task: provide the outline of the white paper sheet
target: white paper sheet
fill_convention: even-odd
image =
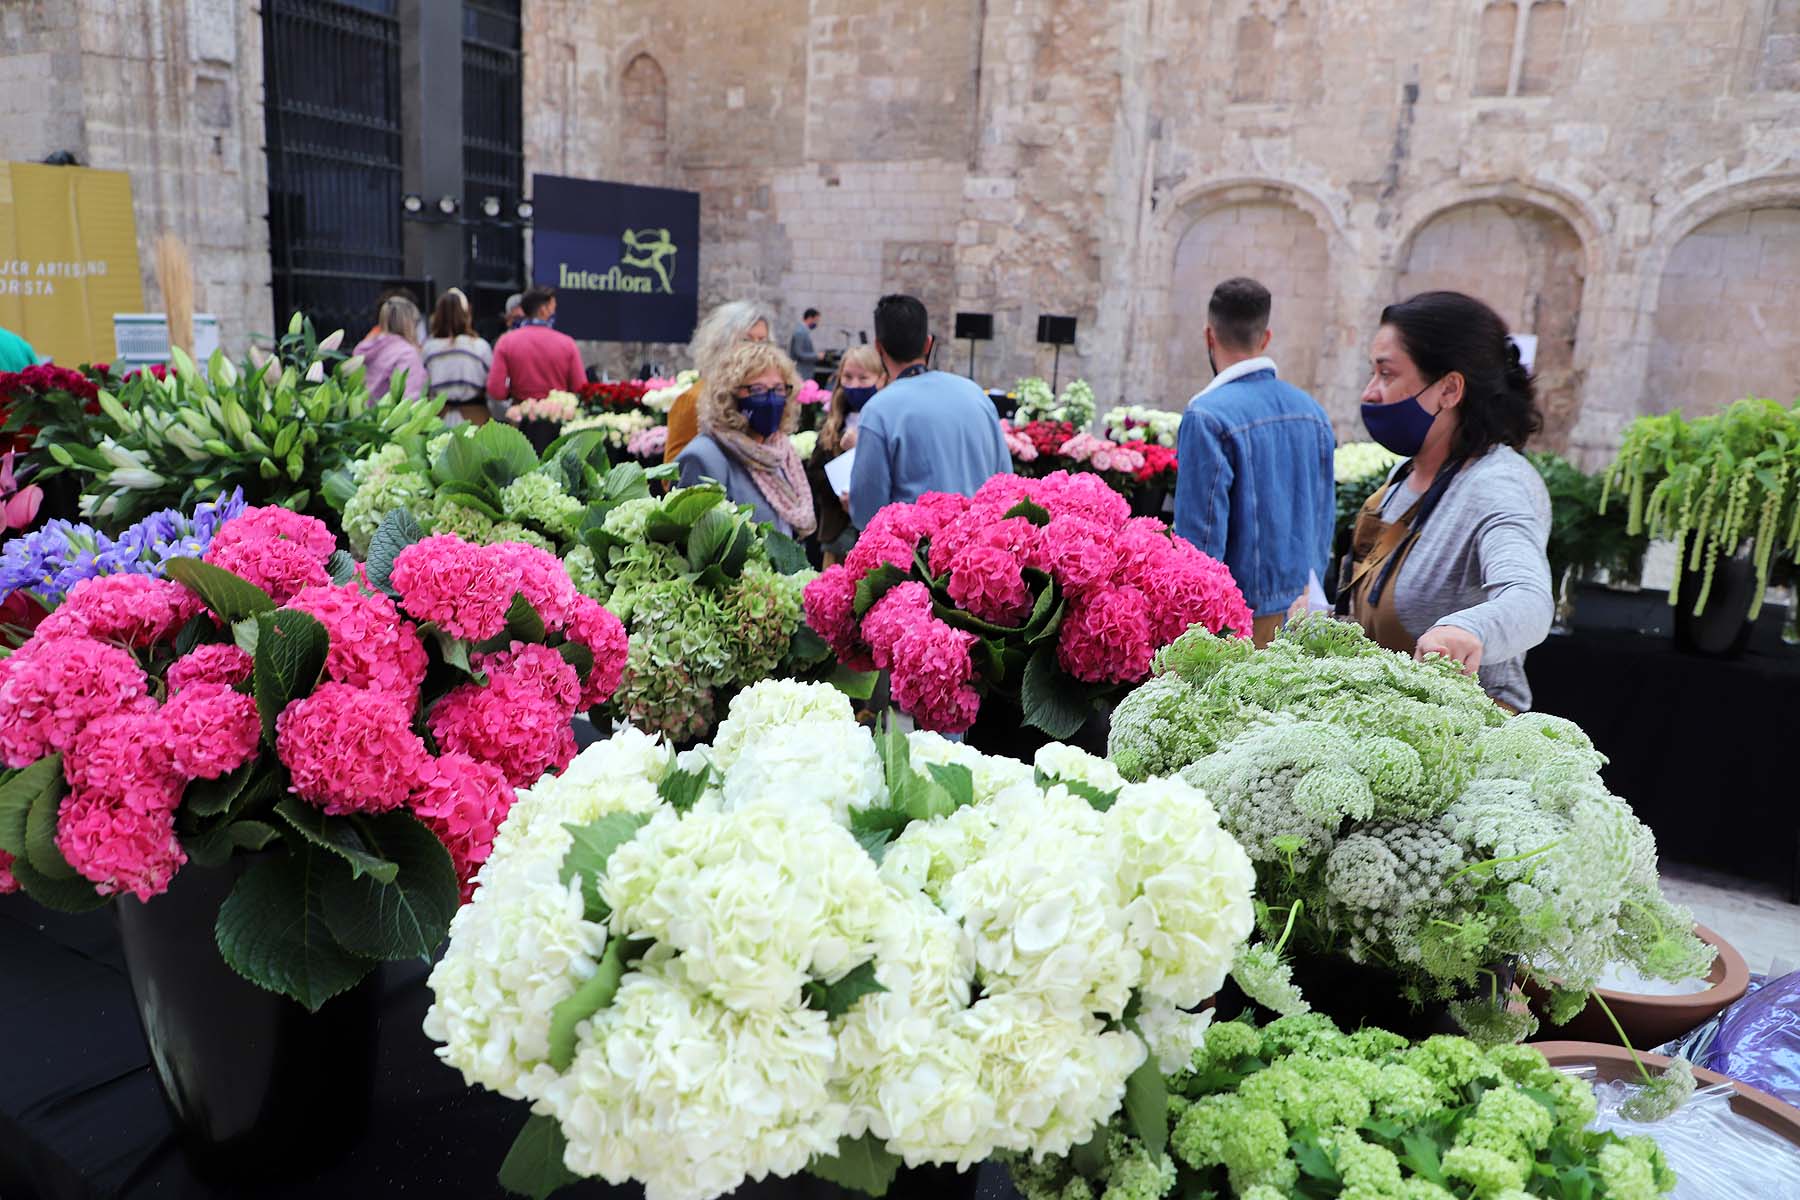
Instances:
[[[851,477],[856,451],[851,449],[824,464],[824,471],[834,493],[840,495],[845,495],[850,491]]]

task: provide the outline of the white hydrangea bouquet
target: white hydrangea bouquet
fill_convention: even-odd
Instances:
[[[929,733],[871,733],[832,687],[770,680],[738,694],[712,745],[680,753],[628,727],[518,798],[430,980],[435,999],[424,1028],[467,1081],[532,1103],[532,1114],[500,1173],[508,1189],[541,1196],[582,1176],[643,1183],[651,1200],[717,1197],[749,1179],[812,1174],[879,1195],[903,1164],[972,1166],[998,1150],[1057,1155],[1084,1143],[1121,1107],[1148,1128],[1168,1121],[1161,1072],[1188,1061],[1211,1015],[1187,1013],[1216,990],[1253,923],[1251,864],[1197,788],[1169,778],[1128,785],[1109,764],[1065,746],[1047,746],[1034,766],[987,756]]]

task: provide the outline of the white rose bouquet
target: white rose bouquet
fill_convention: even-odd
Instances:
[[[1250,863],[1198,790],[1176,779],[1127,784],[1107,763],[1060,745],[1046,748],[1035,768],[925,734],[874,733],[856,723],[846,698],[826,686],[767,680],[736,696],[713,744],[677,755],[656,738],[626,728],[518,798],[431,980],[435,1001],[424,1028],[468,1081],[532,1103],[533,1114],[500,1172],[508,1189],[541,1195],[583,1176],[642,1181],[651,1200],[716,1197],[750,1179],[810,1172],[848,1187],[881,1191],[903,1163],[973,1165],[1000,1149],[1043,1157],[1080,1146],[1119,1110],[1166,1135],[1167,1112],[1159,1066],[1187,1061],[1207,1022],[1186,1013],[1219,986],[1253,922]]]

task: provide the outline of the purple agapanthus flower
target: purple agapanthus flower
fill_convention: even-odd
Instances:
[[[0,548],[0,601],[17,589],[26,591],[47,609],[54,609],[77,583],[97,575],[129,573],[163,576],[167,561],[176,557],[203,557],[219,527],[246,509],[240,488],[230,495],[200,504],[191,517],[172,509],[154,512],[112,538],[89,526],[55,518],[34,532],[13,539]]]

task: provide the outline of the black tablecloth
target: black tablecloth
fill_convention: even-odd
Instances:
[[[1777,884],[1800,903],[1800,767],[1789,751],[1800,747],[1800,653],[1784,646],[1726,661],[1678,652],[1670,638],[1619,632],[1583,632],[1554,636],[1527,657],[1535,708],[1579,723],[1611,761],[1603,772],[1610,789],[1627,800],[1654,831],[1662,856]]]
[[[138,1023],[113,917],[108,910],[74,918],[51,912],[18,895],[0,897],[0,1023],[6,1055],[0,1070],[0,1200],[95,1200],[99,1198],[330,1197],[502,1197],[494,1175],[527,1114],[524,1105],[465,1085],[459,1073],[438,1063],[420,1027],[429,1002],[423,964],[384,965],[373,1128],[347,1157],[307,1178],[247,1190],[210,1185],[193,1175],[178,1147]],[[585,1183],[557,1193],[572,1200],[642,1197],[642,1190]],[[1002,1169],[986,1165],[980,1183],[979,1200],[997,1200],[1014,1195]],[[758,1191],[774,1196],[791,1186],[773,1181]]]

